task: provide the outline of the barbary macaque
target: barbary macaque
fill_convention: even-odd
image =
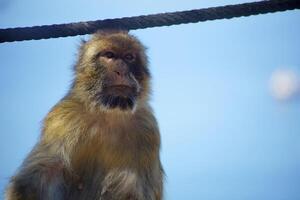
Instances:
[[[83,43],[80,49],[79,56],[75,69],[75,75],[73,83],[67,95],[53,107],[44,120],[42,133],[39,141],[23,163],[16,174],[11,180],[6,191],[6,200],[161,200],[163,191],[163,170],[159,159],[160,139],[159,128],[148,101],[150,88],[150,74],[144,47],[138,39],[124,31],[109,30],[95,33],[90,40]]]

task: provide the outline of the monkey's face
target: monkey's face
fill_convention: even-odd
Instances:
[[[125,33],[119,33],[114,33],[98,34],[84,45],[83,52],[81,56],[80,66],[77,69],[77,82],[84,91],[90,100],[104,108],[109,109],[132,110],[140,99],[147,94],[148,86],[149,72],[147,66],[144,48],[136,38]]]

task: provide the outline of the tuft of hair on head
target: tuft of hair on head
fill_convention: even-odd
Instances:
[[[98,30],[94,33],[93,34],[91,39],[94,40],[95,40],[108,37],[112,35],[129,35],[129,31],[124,29],[102,29]]]
[[[123,29],[100,29],[98,30],[93,34],[96,35],[94,34],[98,35],[102,35],[104,36],[112,34],[120,34],[118,33],[123,34],[128,34],[129,32],[129,30]]]

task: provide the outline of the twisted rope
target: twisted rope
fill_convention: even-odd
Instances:
[[[204,21],[222,19],[230,19],[236,17],[238,17],[270,13],[289,10],[298,9],[300,8],[300,0],[266,0],[268,1],[263,1],[215,7],[186,11],[165,13],[149,15],[111,19],[83,22],[64,24],[59,24],[38,26],[17,28],[0,29],[0,43],[7,42],[44,39],[90,34],[95,32],[100,29],[113,29],[134,30],[155,27],[168,26],[182,24],[202,22]]]

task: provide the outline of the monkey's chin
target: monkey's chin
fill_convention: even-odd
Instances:
[[[137,95],[138,97],[137,90],[135,87],[124,86],[122,85],[116,85],[114,86],[108,86],[103,88],[101,92],[97,95],[97,99],[100,104],[107,110],[113,110],[118,109],[122,111],[133,111],[135,107],[136,101]]]
[[[134,110],[135,103],[135,99],[131,97],[118,96],[106,95],[104,96],[102,96],[101,101],[100,99],[102,105],[107,109],[119,109],[123,111],[124,111]]]

